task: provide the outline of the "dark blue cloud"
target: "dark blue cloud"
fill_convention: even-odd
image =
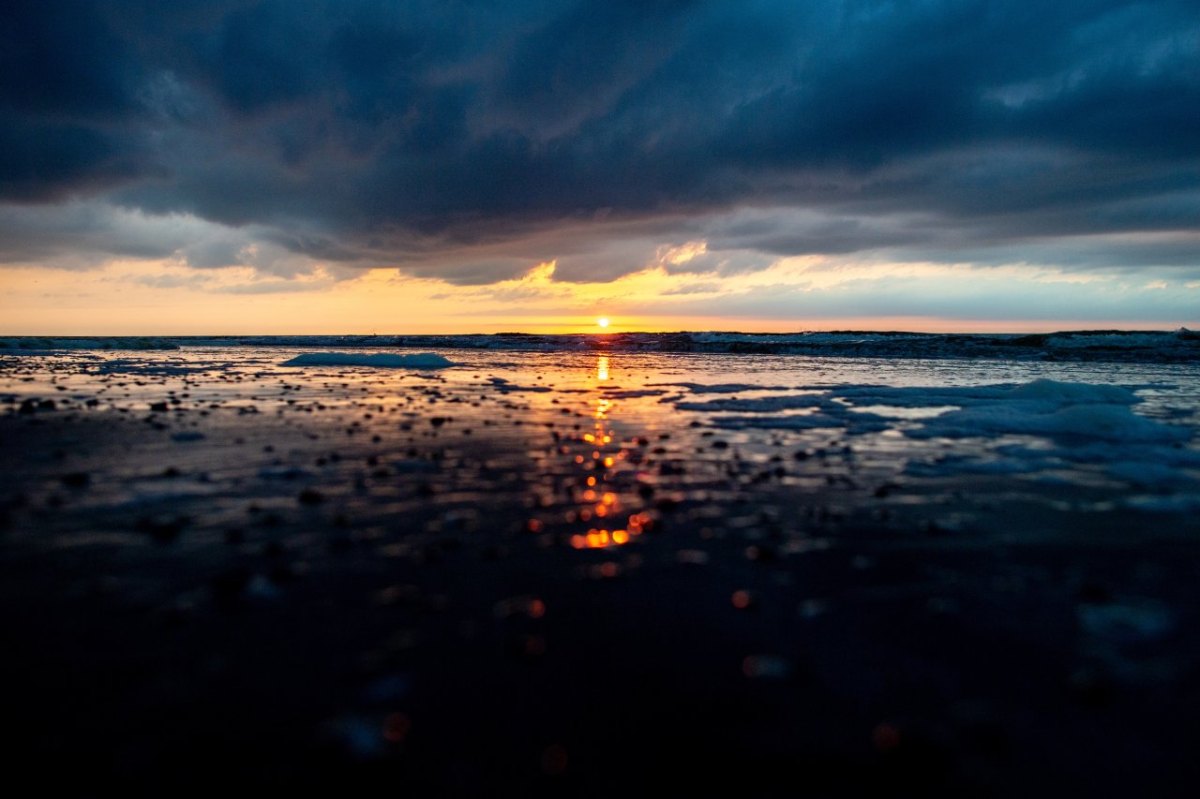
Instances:
[[[110,29],[101,10],[86,2],[39,3],[34,0],[17,0],[6,5],[0,25],[0,198],[21,201],[56,200],[70,193],[94,191],[152,172],[153,163],[139,145],[140,132],[128,124],[137,113],[135,94],[141,67],[125,54],[120,38]]]
[[[107,23],[103,11],[93,3],[83,1],[39,2],[35,0],[14,0],[5,4],[3,21],[0,25],[0,101],[6,110],[52,118],[108,120],[129,112],[133,107],[131,91],[138,77],[138,65],[125,57],[124,44]]]
[[[10,200],[27,201],[48,201],[60,199],[71,193],[92,191],[130,180],[150,171],[151,165],[142,160],[135,146],[123,138],[94,127],[73,122],[52,122],[0,116],[0,196]]]
[[[180,212],[232,226],[256,226],[293,252],[344,262],[433,261],[439,249],[518,239],[603,216],[606,223],[673,218],[683,230],[771,254],[843,253],[925,243],[944,252],[1086,233],[1195,231],[1200,213],[1200,7],[1193,2],[986,2],[982,0],[910,3],[855,1],[644,2],[275,0],[72,2],[10,3],[0,30],[0,201],[19,203],[85,197],[157,214]],[[793,209],[822,218],[797,231],[759,220],[759,232],[723,224],[697,231],[698,222],[739,208]],[[487,276],[481,267],[468,270],[472,283]]]

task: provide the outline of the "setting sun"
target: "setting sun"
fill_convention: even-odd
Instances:
[[[596,320],[597,325],[601,328],[608,328],[610,323],[609,319],[605,317],[601,317]]]

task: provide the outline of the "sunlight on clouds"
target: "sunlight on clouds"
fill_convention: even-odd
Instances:
[[[4,295],[0,334],[246,334],[295,332],[298,318],[310,333],[498,332],[502,331],[595,332],[598,317],[612,319],[610,330],[736,329],[762,331],[879,327],[931,330],[1026,330],[1078,326],[1084,318],[1108,325],[1123,301],[1146,308],[1172,325],[1189,323],[1185,291],[1163,291],[1173,285],[1164,280],[1131,284],[1112,275],[1081,274],[1028,264],[989,267],[921,262],[903,263],[825,256],[779,258],[764,269],[739,272],[672,272],[667,268],[703,257],[724,258],[702,241],[660,245],[650,266],[615,279],[578,282],[556,279],[557,260],[536,261],[516,277],[487,285],[461,285],[388,267],[359,271],[312,262],[304,272],[275,274],[247,265],[196,270],[170,258],[162,260],[114,260],[95,270],[73,271],[29,267],[0,269],[0,288]],[[1071,323],[1046,321],[1068,299],[1084,307],[1090,301],[1093,314]],[[1134,314],[1121,314],[1122,326],[1147,326]],[[1200,287],[1196,282],[1185,284],[1188,295]]]
[[[530,269],[520,280],[529,283],[549,283],[553,278],[557,265],[555,261],[551,261],[545,263],[539,264]]]
[[[708,246],[705,240],[687,242],[681,245],[675,246],[664,245],[656,250],[656,262],[660,265],[670,264],[675,265],[685,264],[708,252]]]
[[[100,204],[74,203],[59,211],[87,259],[54,253],[40,265],[9,265],[0,270],[0,331],[19,334],[234,333],[307,332],[595,332],[597,317],[610,317],[612,331],[734,328],[757,331],[886,326],[926,329],[1023,329],[1071,306],[1085,309],[1060,327],[1077,326],[1083,319],[1168,320],[1171,325],[1194,323],[1195,311],[1183,310],[1196,288],[1195,269],[1134,275],[1126,269],[1094,270],[1055,264],[1056,250],[1031,245],[1013,261],[929,261],[920,250],[876,249],[847,254],[772,255],[754,245],[764,230],[801,247],[848,232],[829,220],[795,215],[784,224],[770,215],[740,212],[716,235],[655,235],[639,228],[617,243],[599,246],[581,230],[528,239],[519,249],[541,257],[518,256],[512,247],[487,242],[466,244],[440,259],[413,258],[370,269],[357,260],[321,260],[311,254],[327,249],[318,233],[288,242],[304,252],[289,251],[266,227],[231,228],[184,214],[153,216]],[[1189,233],[1086,234],[1068,241],[1077,251],[1140,248],[1164,258],[1193,251],[1197,238]],[[35,219],[9,213],[10,229],[18,231]],[[139,254],[127,257],[97,248],[105,242]],[[9,242],[11,252],[20,252],[20,237]]]
[[[1019,281],[1033,283],[1068,283],[1077,284],[1109,282],[1113,276],[1091,273],[1075,273],[1033,264],[1013,264],[998,266],[974,266],[968,263],[902,262],[821,256],[804,256],[781,259],[767,269],[747,278],[743,283],[748,286],[770,285],[784,283],[816,290],[832,288],[850,283],[888,279],[931,281],[945,281],[951,284],[967,281]]]

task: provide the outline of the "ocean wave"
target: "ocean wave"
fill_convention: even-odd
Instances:
[[[64,350],[177,350],[181,346],[174,339],[159,337],[91,337],[84,338],[32,336],[0,338],[0,353],[14,354]]]
[[[1072,361],[1200,362],[1200,333],[1183,328],[1173,331],[1065,331],[1042,334],[943,334],[894,331],[840,331],[767,334],[726,331],[651,333],[539,334],[512,333],[449,335],[292,335],[74,338],[14,337],[0,339],[0,353],[42,352],[57,350],[138,350],[245,347],[311,349],[315,348],[520,351],[525,352],[571,352],[724,353],[728,354],[901,359],[996,359]]]

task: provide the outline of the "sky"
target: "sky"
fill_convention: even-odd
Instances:
[[[54,335],[588,331],[604,316],[615,330],[797,331],[846,328],[966,331],[1200,327],[1200,4],[1194,1],[899,0],[606,0],[598,3],[563,0],[172,0],[9,0],[0,14],[0,334]]]

